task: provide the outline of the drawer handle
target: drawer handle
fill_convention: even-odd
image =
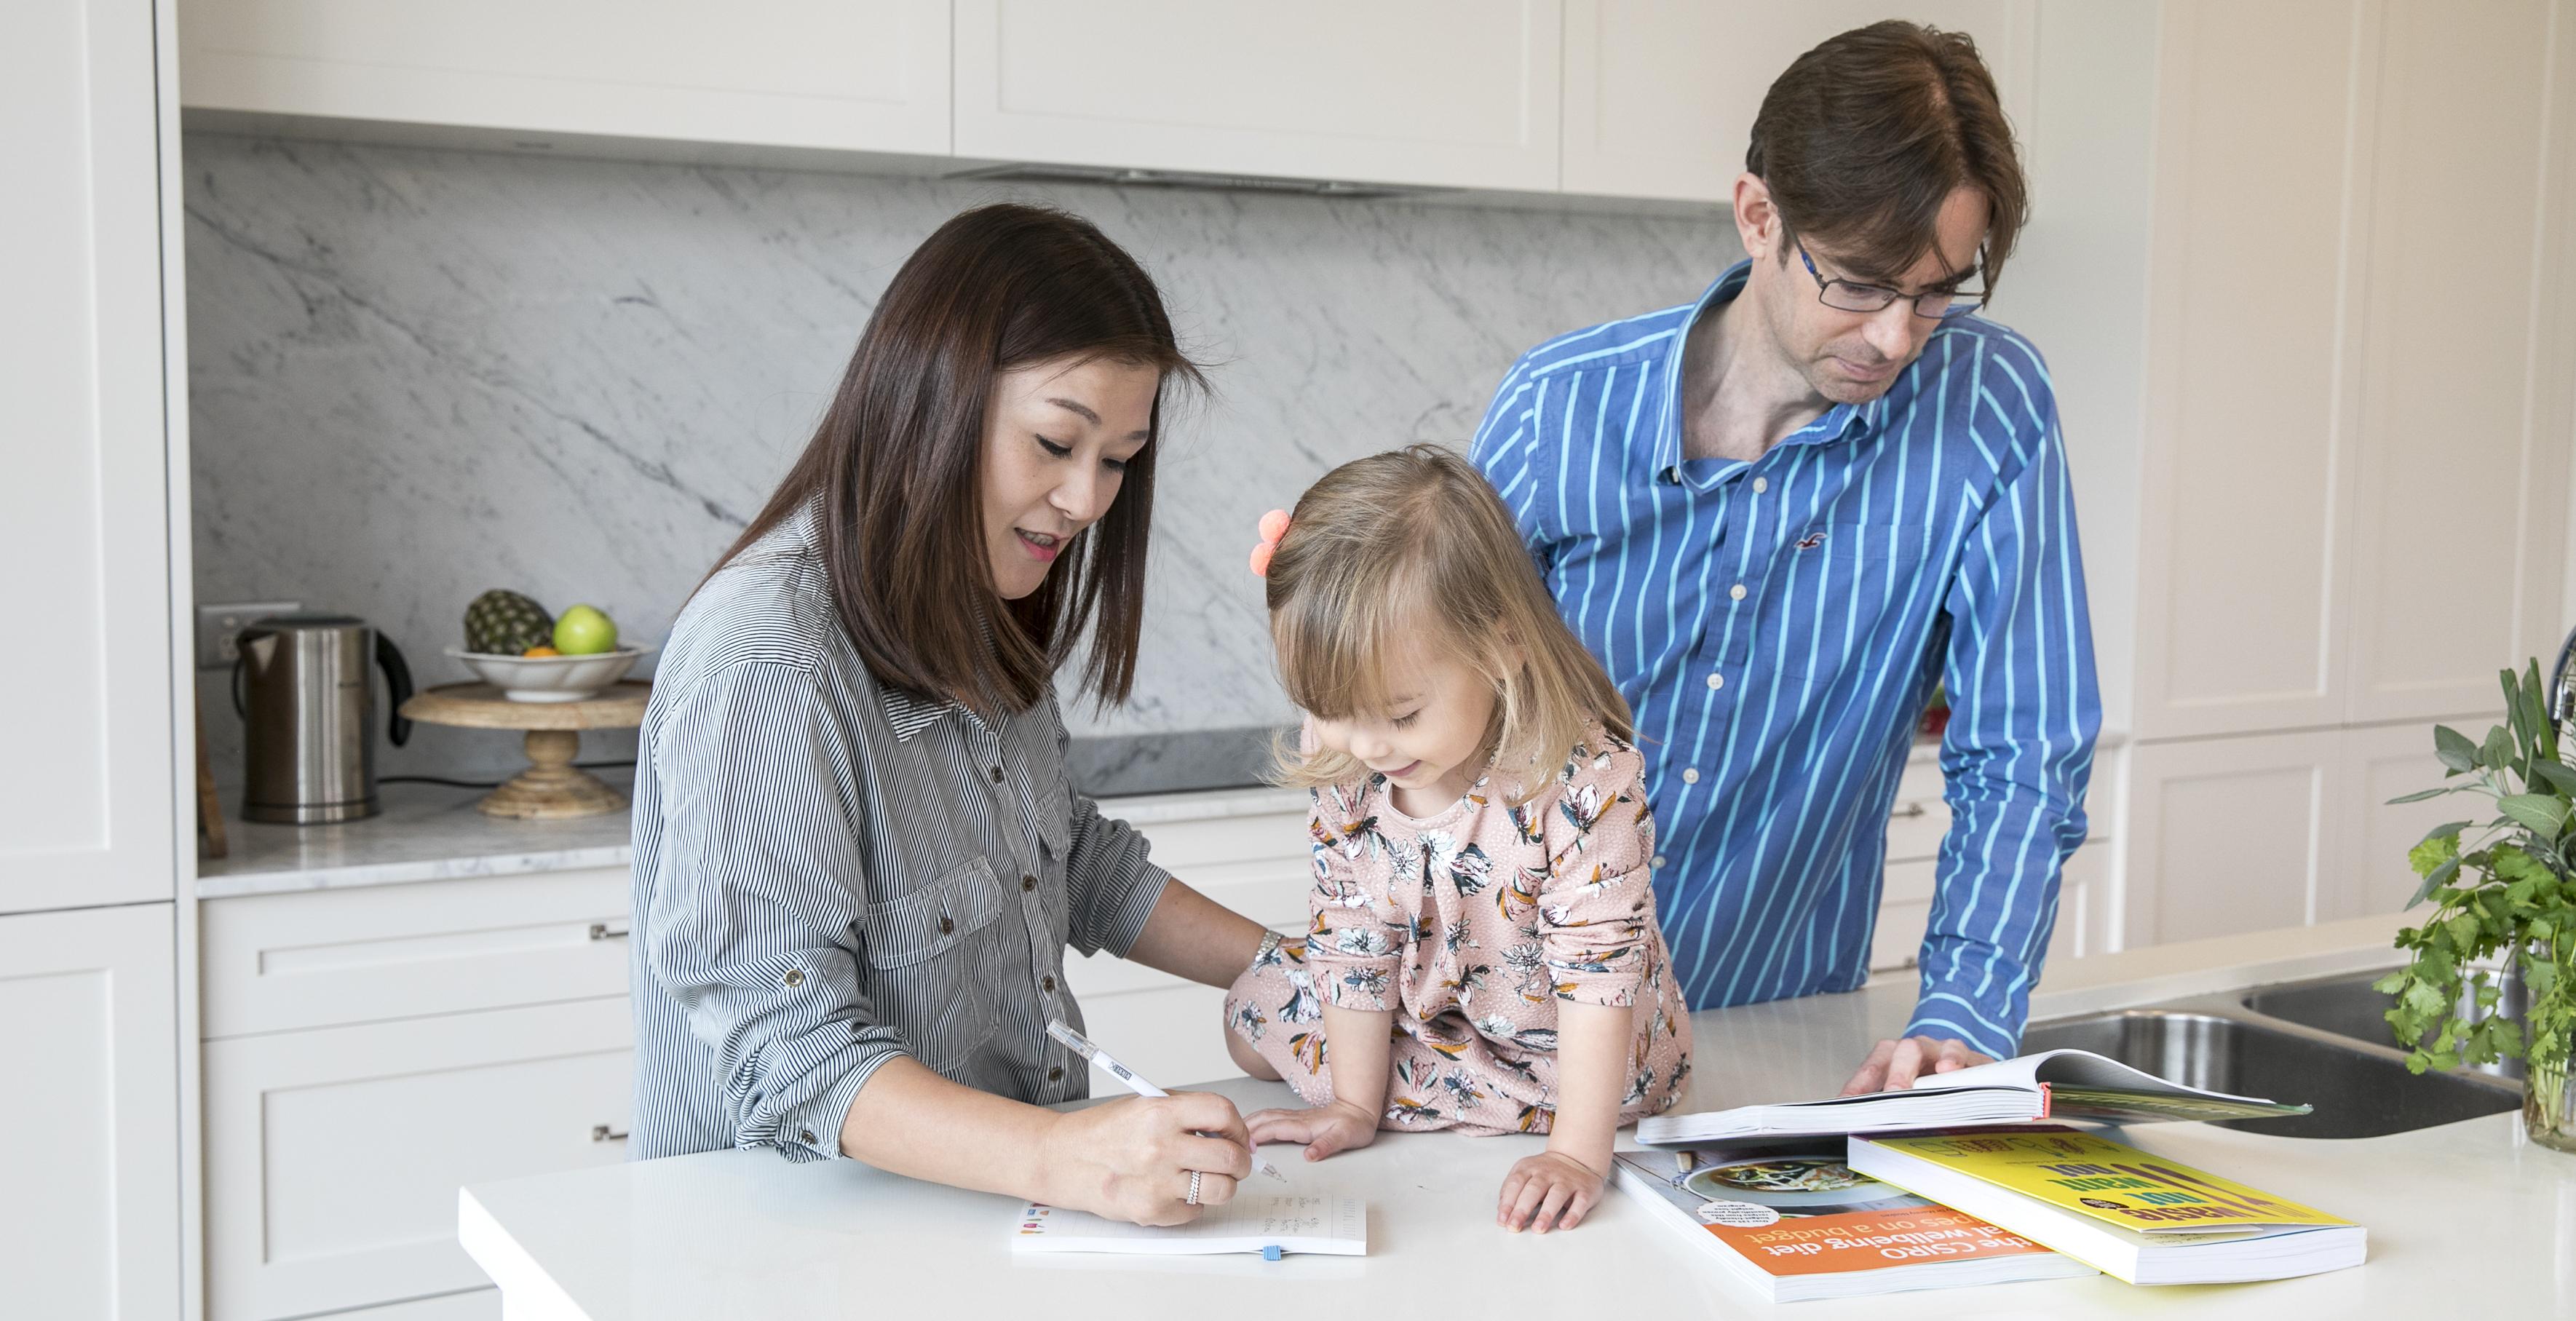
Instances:
[[[592,1142],[619,1142],[626,1141],[630,1135],[629,1131],[619,1130],[607,1124],[599,1124],[592,1127],[590,1134]]]
[[[588,939],[592,941],[602,941],[616,939],[627,939],[631,933],[629,926],[622,924],[612,924],[603,922],[590,924],[588,928]]]
[[[1891,819],[1916,819],[1928,815],[1928,807],[1919,800],[1902,804],[1891,814]]]

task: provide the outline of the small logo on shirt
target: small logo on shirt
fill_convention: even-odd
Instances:
[[[1815,549],[1823,545],[1826,539],[1826,532],[1818,530],[1808,533],[1795,543],[1795,549],[1802,551]]]

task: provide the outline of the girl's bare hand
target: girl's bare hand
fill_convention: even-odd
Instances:
[[[1551,1151],[1525,1157],[1513,1166],[1500,1190],[1496,1223],[1516,1233],[1528,1228],[1542,1234],[1554,1228],[1572,1229],[1600,1200],[1606,1176],[1569,1156]]]
[[[1254,1113],[1245,1120],[1253,1145],[1276,1141],[1303,1143],[1307,1161],[1319,1161],[1335,1153],[1369,1146],[1378,1132],[1376,1116],[1352,1103],[1336,1100],[1326,1105],[1307,1109],[1271,1109]]]

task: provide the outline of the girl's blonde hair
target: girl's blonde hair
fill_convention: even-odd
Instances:
[[[1326,720],[1382,715],[1391,707],[1388,665],[1408,639],[1448,650],[1493,685],[1498,700],[1489,738],[1498,783],[1507,784],[1513,806],[1535,794],[1596,720],[1622,739],[1634,738],[1630,709],[1600,666],[1560,618],[1508,511],[1482,476],[1461,456],[1439,446],[1420,444],[1346,463],[1325,475],[1300,498],[1267,570],[1267,599],[1282,685],[1299,708]],[[1300,787],[1361,782],[1370,772],[1358,759],[1327,749],[1280,748],[1280,782]]]

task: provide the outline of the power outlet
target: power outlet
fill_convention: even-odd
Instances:
[[[215,670],[229,668],[238,656],[238,637],[247,625],[265,616],[294,613],[303,609],[300,602],[287,601],[199,605],[196,609],[195,649],[197,669]]]

